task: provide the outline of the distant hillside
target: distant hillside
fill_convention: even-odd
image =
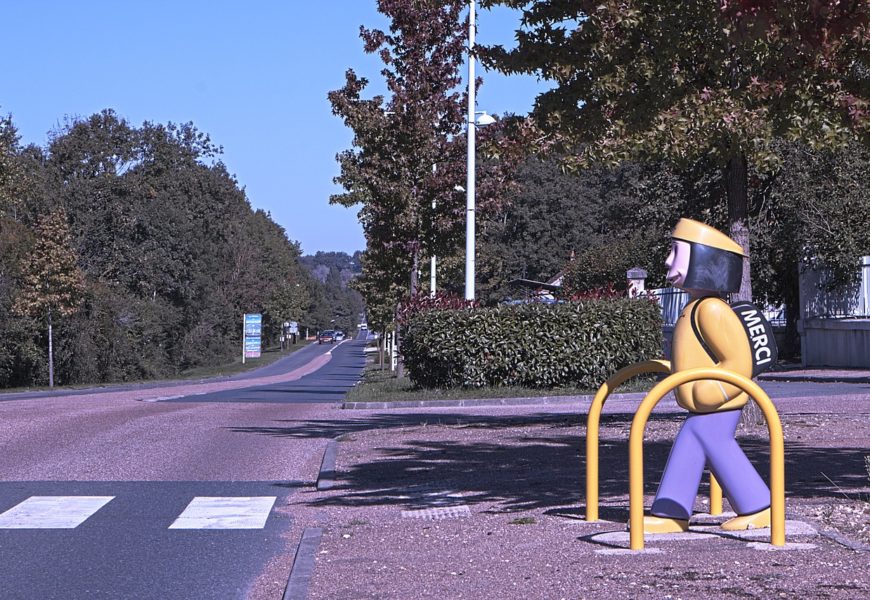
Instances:
[[[325,285],[331,269],[336,269],[339,273],[342,288],[346,288],[349,281],[362,272],[361,257],[362,251],[357,251],[351,256],[344,252],[325,252],[319,251],[315,254],[302,256],[300,260],[303,265],[308,268],[312,275]]]
[[[355,331],[358,323],[364,318],[365,308],[362,296],[348,285],[351,280],[362,273],[361,258],[362,253],[358,251],[351,256],[343,252],[318,252],[313,255],[307,255],[300,258],[300,263],[309,270],[312,276],[320,285],[312,300],[316,307],[314,314],[318,322],[329,323],[334,327],[348,331]]]

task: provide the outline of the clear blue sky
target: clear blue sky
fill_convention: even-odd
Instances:
[[[378,59],[363,53],[358,26],[386,28],[386,19],[376,11],[376,0],[264,0],[247,2],[223,0],[142,0],[136,1],[76,0],[2,0],[3,34],[0,43],[5,60],[0,77],[0,114],[11,114],[24,142],[45,145],[48,133],[69,116],[85,117],[109,107],[136,126],[144,122],[191,122],[224,148],[223,163],[235,174],[253,206],[266,210],[308,254],[323,250],[352,251],[364,249],[365,241],[354,209],[328,205],[328,196],[338,190],[331,180],[339,173],[334,155],[350,146],[351,134],[331,112],[326,93],[342,86],[345,69],[352,68],[372,81],[370,95],[381,91]],[[531,78],[486,73],[477,67],[485,82],[478,95],[478,108],[493,113],[525,113],[544,86]],[[520,15],[508,9],[478,11],[478,42],[511,44]]]

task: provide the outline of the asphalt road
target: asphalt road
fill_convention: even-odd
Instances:
[[[0,416],[0,599],[206,598],[281,598],[301,530],[294,513],[294,499],[312,493],[327,440],[335,435],[329,423],[344,422],[335,405],[358,378],[363,365],[363,340],[350,340],[337,345],[311,345],[263,369],[209,382],[178,382],[58,392],[2,395]],[[800,398],[782,405],[792,412],[815,406],[827,396],[870,394],[870,384],[763,382],[763,386],[773,398]]]
[[[48,396],[56,397],[89,395],[97,392],[101,393],[156,389],[163,389],[187,386],[194,382],[244,381],[283,374],[293,370],[309,362],[315,357],[332,349],[336,345],[323,345],[312,343],[268,365],[233,375],[208,378],[197,380],[178,380],[147,382],[128,384],[106,385],[72,389],[66,388],[51,390],[43,390],[0,393],[0,401],[16,400]]]
[[[3,566],[3,599],[100,598],[133,598],[140,600],[245,598],[253,578],[284,545],[281,533],[289,528],[291,517],[266,515],[264,525],[245,529],[178,529],[170,527],[193,499],[219,497],[263,498],[260,504],[284,503],[293,489],[289,483],[208,482],[0,482],[0,510],[39,497],[112,498],[75,528],[34,528],[34,515],[18,529],[0,529],[0,562]],[[57,517],[64,509],[59,501],[51,511]],[[0,527],[10,526],[0,520]]]
[[[192,396],[182,396],[164,400],[168,402],[243,402],[276,403],[334,403],[342,400],[349,389],[357,383],[365,363],[364,355],[361,350],[364,345],[363,341],[354,340],[328,346],[332,359],[316,371],[297,380],[269,385],[250,387],[238,390],[227,390]],[[304,364],[300,361],[290,361],[295,355],[257,371],[259,377],[276,375]],[[313,358],[314,353],[308,353],[306,357]],[[296,354],[310,350],[306,348]]]
[[[28,395],[0,402],[0,599],[172,599],[280,597],[290,569],[298,538],[289,498],[313,490],[327,438],[293,435],[293,424],[315,420],[340,400],[362,371],[364,341],[352,340],[329,347],[313,345],[257,372],[220,383],[234,389],[219,391],[213,381],[205,394],[185,395],[191,383],[148,387],[159,400],[144,401],[133,393],[142,387]],[[302,373],[323,365],[298,379],[262,385],[264,379],[279,380],[295,371]]]

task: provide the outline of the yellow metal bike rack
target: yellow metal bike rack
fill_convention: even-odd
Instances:
[[[771,545],[785,546],[784,447],[782,428],[779,416],[772,402],[762,388],[748,378],[733,372],[717,368],[696,368],[672,374],[654,386],[641,403],[633,419],[629,440],[630,549],[642,550],[644,546],[643,521],[644,514],[643,477],[643,438],[647,421],[652,410],[665,395],[680,385],[699,380],[714,380],[732,384],[745,392],[759,405],[767,424],[770,440]],[[597,434],[596,430],[596,481],[597,485]],[[596,484],[596,514],[597,518],[597,488]],[[713,491],[711,482],[711,508]],[[721,487],[719,491],[721,505]]]
[[[600,387],[591,404],[587,420],[586,445],[586,521],[597,521],[599,504],[598,500],[599,484],[599,431],[600,415],[605,401],[614,389],[626,381],[638,375],[649,373],[670,373],[670,362],[665,360],[652,360],[624,367],[612,376]]]

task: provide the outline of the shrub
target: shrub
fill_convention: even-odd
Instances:
[[[633,363],[661,356],[662,332],[660,310],[654,302],[643,299],[609,299],[605,298],[551,305],[533,304],[477,309],[435,310],[419,313],[411,319],[405,334],[402,352],[411,380],[421,387],[456,387],[509,386],[550,387],[562,385],[596,387],[618,369]]]
[[[443,310],[469,308],[475,308],[479,306],[479,302],[475,300],[467,300],[456,295],[443,292],[438,292],[433,296],[418,294],[413,297],[405,297],[399,304],[396,314],[396,318],[400,325],[407,325],[410,320],[419,313],[435,310]]]
[[[563,297],[569,298],[578,293],[582,294],[595,290],[611,287],[620,292],[625,292],[627,288],[626,271],[634,267],[644,268],[651,275],[647,282],[647,287],[651,287],[661,276],[667,251],[657,246],[661,243],[651,241],[643,236],[636,235],[628,238],[610,240],[607,244],[588,248],[581,252],[565,266],[565,274],[561,292]],[[664,238],[669,245],[671,238]]]

